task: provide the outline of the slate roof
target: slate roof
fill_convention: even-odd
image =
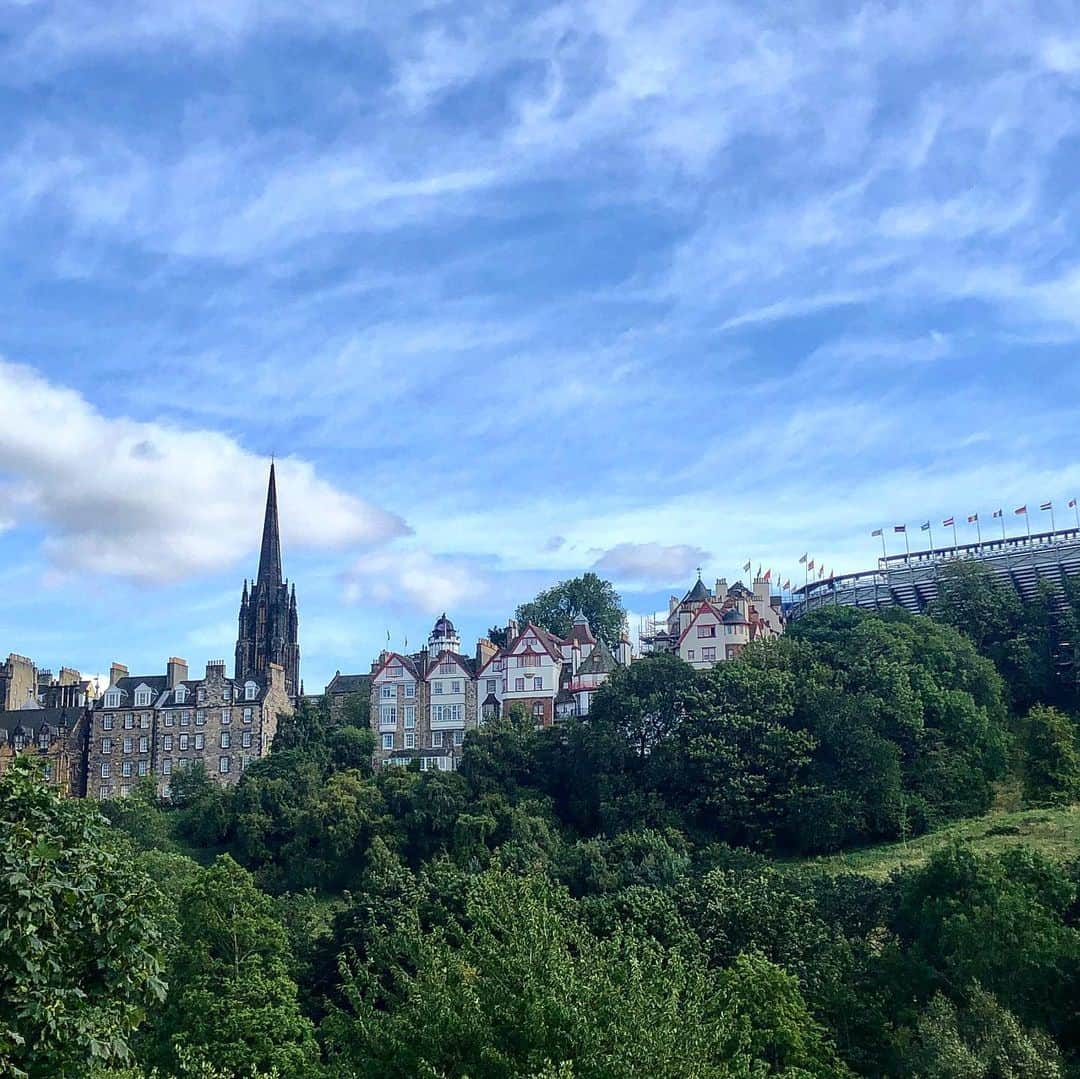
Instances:
[[[594,647],[592,651],[580,664],[578,670],[578,676],[585,675],[604,675],[612,673],[618,665],[610,650],[604,642],[600,641]]]
[[[684,597],[683,602],[693,602],[706,601],[711,598],[711,594],[700,577],[695,584]]]
[[[69,730],[78,724],[85,712],[84,708],[43,709],[28,711],[22,709],[0,711],[0,739],[9,738],[16,728],[21,726],[29,738],[35,736],[45,722],[54,730],[64,729]]]
[[[105,709],[104,702],[109,691],[118,688],[121,692],[121,701],[119,706],[111,707],[130,708],[134,707],[134,693],[139,686],[144,685],[151,689],[153,694],[151,707],[156,704],[157,700],[168,688],[168,675],[155,675],[151,676],[128,676],[121,678],[113,685],[109,687],[94,703],[94,708],[99,711]]]
[[[596,640],[587,621],[583,618],[575,621],[566,640],[570,642],[576,641],[580,644],[595,644]]]
[[[326,687],[326,694],[340,694],[353,693],[370,694],[371,676],[366,674],[342,674],[338,672]]]

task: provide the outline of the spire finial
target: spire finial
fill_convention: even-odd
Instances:
[[[279,587],[282,582],[280,536],[276,488],[275,462],[271,461],[258,576],[258,584]]]

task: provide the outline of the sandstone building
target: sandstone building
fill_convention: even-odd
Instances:
[[[67,795],[80,798],[86,794],[86,750],[90,721],[90,712],[86,707],[48,708],[37,706],[25,706],[19,709],[0,711],[0,775],[8,768],[16,757],[28,755],[42,761],[45,780]]]

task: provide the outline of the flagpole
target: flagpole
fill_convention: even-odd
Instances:
[[[906,559],[910,565],[910,547],[907,529],[905,524],[904,537],[905,535],[905,539]]]
[[[1073,505],[1074,511],[1076,515],[1076,526],[1079,531],[1080,529],[1080,504],[1074,497],[1073,501]]]
[[[975,522],[977,527],[977,533],[979,546],[981,547],[982,543],[981,534],[981,526],[979,518],[976,513],[976,518]]]
[[[953,520],[952,528],[954,540],[954,549],[958,547],[957,531],[956,526],[955,519],[954,515]]]
[[[885,536],[885,532],[884,527],[881,531],[881,536],[883,551],[883,559],[887,560],[887,550]]]
[[[1002,510],[999,514],[1000,521],[1001,519],[1002,535],[1003,541],[1005,541],[1007,537],[1006,534],[1006,527],[1004,515]]]
[[[1056,531],[1055,516],[1054,511],[1052,503],[1050,509],[1052,532]]]
[[[1027,529],[1027,536],[1030,543],[1031,535],[1030,514],[1025,510],[1024,516]]]
[[[932,526],[928,521],[928,527],[927,529],[929,537],[930,546],[930,550],[933,552],[934,546]]]

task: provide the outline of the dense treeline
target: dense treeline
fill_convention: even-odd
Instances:
[[[104,808],[57,802],[21,766],[0,780],[0,1030],[0,1059],[11,1075],[84,1075],[173,1075],[596,1077],[919,1076],[938,1079],[1080,1075],[1080,867],[1056,865],[1023,848],[983,858],[955,845],[889,880],[825,875],[795,856],[908,837],[986,810],[1008,788],[1036,805],[1074,800],[1080,790],[1080,753],[1061,666],[1000,668],[995,638],[973,639],[940,620],[833,609],[801,622],[783,639],[749,649],[739,660],[699,674],[669,656],[646,659],[618,672],[597,695],[589,720],[539,732],[514,713],[469,734],[458,773],[371,772],[366,708],[339,724],[311,704],[282,725],[274,751],[229,791],[196,770],[176,779],[172,806],[158,806],[149,787]]]

